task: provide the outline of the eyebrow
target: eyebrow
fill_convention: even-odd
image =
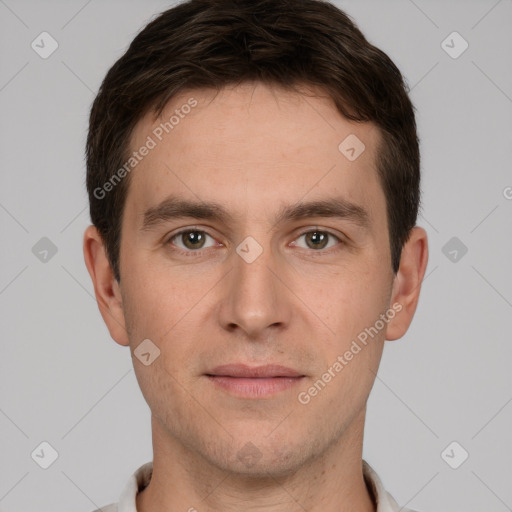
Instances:
[[[172,219],[189,218],[204,219],[221,223],[231,225],[234,217],[219,203],[201,201],[197,202],[171,196],[157,205],[146,210],[143,214],[142,230],[149,230]],[[294,221],[314,217],[338,218],[350,221],[364,229],[370,229],[370,221],[368,212],[362,207],[340,197],[334,197],[325,199],[282,206],[274,218],[274,225],[288,221]]]

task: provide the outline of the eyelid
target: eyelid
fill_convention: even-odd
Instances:
[[[334,237],[338,238],[341,241],[343,241],[342,235],[335,232],[329,228],[321,227],[323,226],[314,225],[308,227],[303,230],[300,231],[297,236],[301,236],[308,233],[317,231],[320,232],[327,233]]]

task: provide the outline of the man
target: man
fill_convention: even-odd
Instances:
[[[351,20],[332,4],[316,0],[188,0],[161,14],[142,31],[108,73],[92,107],[87,145],[87,180],[92,221],[84,236],[84,255],[101,313],[114,341],[131,349],[137,379],[152,414],[153,460],[135,471],[117,503],[101,509],[110,512],[199,511],[331,511],[386,512],[400,510],[362,454],[366,403],[376,376],[385,340],[402,338],[413,318],[428,257],[426,232],[415,224],[420,200],[419,153],[414,111],[399,71],[385,54],[369,44]]]

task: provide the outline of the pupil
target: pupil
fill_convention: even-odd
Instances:
[[[194,249],[196,245],[201,242],[203,237],[201,233],[196,231],[191,231],[193,232],[188,232],[185,236],[185,245],[190,246],[192,246]]]
[[[322,247],[326,244],[321,244],[328,238],[325,234],[317,232],[312,232],[311,237],[312,240],[315,247],[316,246],[317,247],[321,245]]]

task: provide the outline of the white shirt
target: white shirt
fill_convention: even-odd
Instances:
[[[153,466],[152,461],[140,466],[130,478],[121,494],[118,504],[114,503],[100,509],[95,510],[94,512],[137,512],[136,505],[136,497],[137,493],[148,485],[151,479]],[[416,512],[410,509],[400,508],[395,500],[385,489],[378,475],[367,462],[363,460],[363,473],[366,484],[373,493],[373,497],[377,507],[376,512]]]

